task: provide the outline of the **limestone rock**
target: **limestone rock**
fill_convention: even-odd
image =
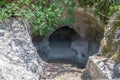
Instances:
[[[37,53],[37,51],[35,47],[33,46],[30,35],[29,35],[28,31],[30,27],[28,23],[25,21],[21,19],[17,18],[13,18],[8,20],[7,20],[1,24],[0,25],[0,80],[40,80],[42,72],[42,61],[39,57]]]
[[[103,40],[101,41],[102,53],[103,55],[108,56],[112,58],[117,62],[120,62],[120,22],[116,20],[119,20],[119,16],[120,12],[118,12],[114,14],[109,21],[109,23],[105,29],[104,36]]]
[[[112,61],[106,58],[101,56],[102,57],[98,56],[93,56],[89,58],[87,65],[87,70],[90,75],[91,75],[92,79],[110,79],[108,80],[116,79],[120,79],[120,76],[118,75],[116,75],[115,71],[114,67],[115,69],[115,65],[114,61]],[[118,69],[117,70],[118,72]]]
[[[119,64],[120,60],[120,22],[116,20],[119,20],[120,16],[120,14],[119,16],[120,12],[118,12],[114,14],[109,21],[108,25],[105,28],[103,41],[102,39],[101,44],[98,54],[101,55],[103,55],[107,57],[109,56],[109,60],[108,58],[106,58],[99,56],[93,56],[89,58],[87,66],[87,70],[93,79],[111,79],[109,80],[116,79],[120,79],[120,62]],[[118,64],[115,63],[117,62]]]
[[[120,78],[120,63],[116,65],[114,69],[116,74],[119,75]]]

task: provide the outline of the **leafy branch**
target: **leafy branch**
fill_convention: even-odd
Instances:
[[[67,5],[68,10],[67,8],[68,12],[69,10],[68,15],[69,15],[73,17],[74,17],[72,11],[73,13],[74,7],[74,2],[71,0],[51,0],[53,1],[45,0],[35,0],[37,1],[31,0],[17,0],[19,1],[15,0],[16,1],[12,0],[12,1],[7,3],[7,2],[4,1],[0,2],[1,7],[0,12],[1,13],[0,16],[0,21],[2,21],[7,18],[14,17],[19,17],[27,19],[28,21],[32,19],[34,25],[33,30],[33,32],[35,36],[39,35],[43,35],[47,33],[50,30],[54,29],[54,27],[62,21],[61,16],[61,15],[64,11]],[[70,19],[65,18],[65,20],[69,22],[70,23],[74,22],[73,21],[72,18]]]

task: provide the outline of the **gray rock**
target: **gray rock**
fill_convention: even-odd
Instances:
[[[118,79],[119,80],[120,78],[119,74],[115,72],[115,68],[114,70],[115,66],[115,62],[109,59],[102,56],[91,56],[88,61],[87,66],[86,68],[88,73],[91,75],[92,79],[110,79],[108,80]],[[116,67],[116,71],[119,71],[118,67],[119,69],[120,67],[120,65],[117,65]]]
[[[0,30],[0,36],[4,36],[5,31],[4,30]]]
[[[88,50],[88,45],[87,41],[75,41],[71,43],[71,48],[75,51],[77,52],[77,57],[79,62],[83,62],[86,58],[87,60],[88,55],[89,57]]]
[[[39,57],[37,53],[36,49],[33,45],[30,37],[28,31],[30,26],[29,26],[27,22],[21,19],[17,18],[13,18],[3,22],[1,27],[5,27],[5,29],[4,36],[0,37],[0,80],[40,80],[40,79],[42,72],[42,61]],[[0,28],[0,31],[3,30],[3,28]]]
[[[119,75],[120,78],[120,63],[119,63],[115,66],[114,70],[115,68],[115,72],[118,76]]]
[[[90,74],[93,79],[107,79],[111,80],[115,79],[120,80],[120,63],[116,65],[116,62],[113,61],[117,61],[117,63],[120,62],[120,54],[119,56],[120,52],[120,26],[116,24],[120,23],[113,20],[120,20],[117,18],[119,18],[118,14],[120,14],[120,12],[116,12],[112,17],[111,15],[111,19],[110,19],[108,24],[105,28],[103,41],[102,39],[101,44],[101,45],[99,49],[99,52],[95,55],[102,55],[100,56],[93,56],[89,58],[87,66],[87,70]],[[109,56],[109,58],[105,58],[101,56],[105,56],[105,55]]]

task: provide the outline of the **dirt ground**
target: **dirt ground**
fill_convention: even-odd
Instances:
[[[46,63],[46,67],[45,65],[44,70],[45,71],[43,77],[42,75],[42,80],[81,80],[81,78],[83,74],[83,72],[86,70],[84,69],[77,68],[77,67],[70,64],[56,63]]]

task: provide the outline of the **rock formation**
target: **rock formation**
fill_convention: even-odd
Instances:
[[[107,27],[105,29],[104,33],[104,37],[101,43],[102,51],[103,55],[108,56],[106,57],[111,57],[113,59],[117,62],[120,62],[120,20],[119,22],[120,18],[120,14],[119,16],[120,12],[116,12],[111,18],[109,21],[109,23]]]
[[[105,29],[104,33],[104,37],[102,41],[101,42],[101,46],[98,54],[102,55],[104,56],[93,56],[89,58],[87,66],[87,70],[89,74],[90,74],[93,79],[107,79],[111,80],[113,79],[117,79],[119,80],[120,78],[120,21],[119,23],[120,17],[120,12],[118,12],[114,14],[109,21],[109,22]],[[106,56],[107,58],[104,57]]]
[[[66,24],[61,24],[57,26],[56,26],[54,30],[49,32],[43,38],[43,40],[42,40],[39,38],[36,39],[38,40],[40,39],[41,41],[37,42],[39,41],[34,40],[33,42],[37,49],[39,54],[50,59],[59,59],[63,60],[65,59],[77,62],[84,64],[86,64],[88,57],[98,52],[99,47],[100,45],[100,41],[103,35],[103,28],[99,22],[90,14],[83,11],[79,9],[75,9],[74,13],[75,17],[75,20],[72,27],[70,28],[69,24],[65,23]],[[66,16],[65,14],[64,17],[68,18],[67,14]]]
[[[35,47],[34,47],[32,43],[31,38],[28,32],[30,29],[29,23],[24,20],[17,18],[12,18],[10,19],[9,19],[0,24],[0,80],[40,80],[42,72],[42,61],[39,57],[37,53],[37,51]]]

